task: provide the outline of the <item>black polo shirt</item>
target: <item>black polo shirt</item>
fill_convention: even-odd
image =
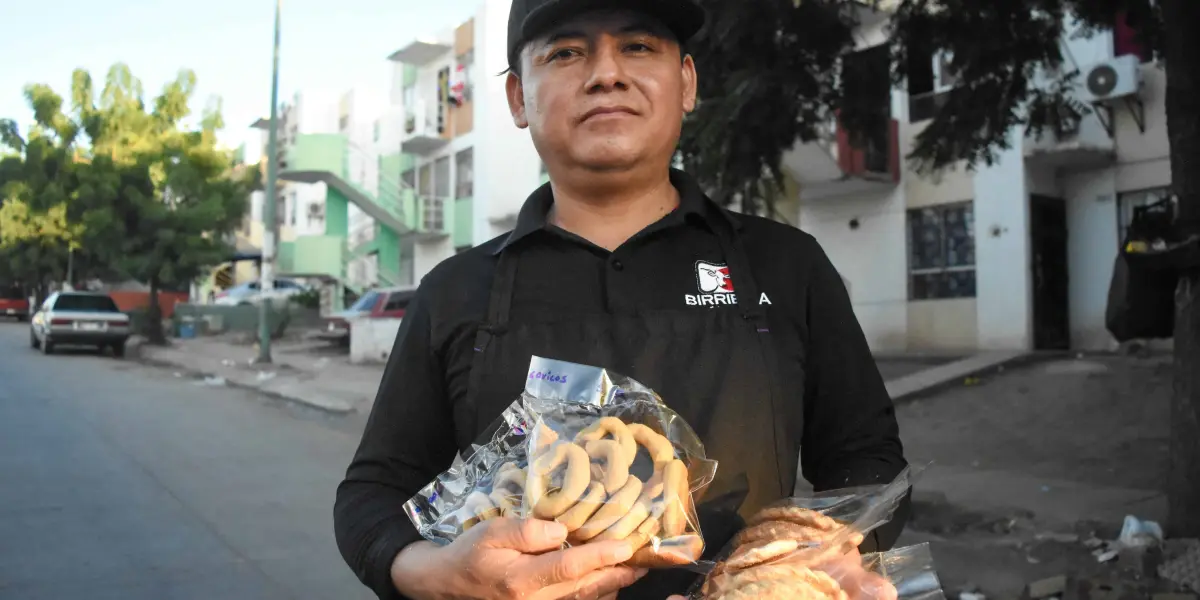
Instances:
[[[390,566],[399,550],[420,537],[400,506],[450,465],[456,453],[469,448],[479,432],[456,431],[451,408],[465,398],[476,330],[485,320],[492,280],[500,251],[520,252],[521,270],[513,292],[511,314],[515,321],[523,314],[552,312],[559,315],[656,311],[737,310],[726,294],[712,293],[713,281],[697,271],[705,261],[719,262],[723,252],[714,229],[725,215],[707,201],[693,179],[676,170],[671,177],[681,196],[679,207],[611,252],[546,222],[554,198],[547,183],[526,200],[514,231],[440,263],[423,281],[402,323],[359,449],[338,489],[335,511],[336,537],[343,556],[363,582],[383,598],[399,598],[390,581]],[[791,390],[797,401],[804,401],[805,425],[801,455],[801,473],[818,491],[891,480],[905,465],[892,405],[838,273],[815,240],[798,229],[766,219],[734,215],[755,278],[773,331],[789,328],[804,341],[806,389]],[[896,519],[876,535],[878,545],[889,548],[898,536],[904,520]],[[484,415],[480,422],[489,423],[495,415]]]

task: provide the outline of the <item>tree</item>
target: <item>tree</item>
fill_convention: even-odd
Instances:
[[[194,73],[184,70],[146,105],[142,85],[122,63],[111,67],[103,87],[97,96],[91,76],[81,69],[73,72],[70,109],[64,111],[62,98],[47,86],[33,85],[26,90],[39,130],[54,131],[58,150],[70,156],[63,180],[48,186],[62,197],[32,208],[43,222],[59,209],[78,246],[122,276],[145,282],[150,288],[147,337],[151,343],[164,343],[158,294],[163,288],[186,286],[209,267],[228,258],[232,250],[226,240],[244,216],[256,172],[233,176],[231,154],[217,147],[216,131],[223,126],[219,104],[209,106],[195,128],[186,124],[196,80]],[[0,126],[14,146],[23,146],[25,165],[35,164],[35,157],[11,123]],[[28,168],[8,186],[13,189],[27,187],[39,177]],[[32,240],[29,226],[18,239]]]
[[[852,135],[861,135],[874,116],[852,91],[854,80],[843,59],[854,47],[853,31],[866,3],[891,13],[888,35],[892,81],[900,83],[906,79],[909,54],[917,49],[947,51],[960,80],[934,118],[916,138],[908,158],[920,172],[932,173],[963,161],[969,168],[992,162],[1013,127],[1023,126],[1036,133],[1055,126],[1062,119],[1086,110],[1066,94],[1073,72],[1065,66],[1060,44],[1063,27],[1075,17],[1088,28],[1112,28],[1119,13],[1138,25],[1140,40],[1160,56],[1167,72],[1166,106],[1172,178],[1182,233],[1200,233],[1200,38],[1193,30],[1200,21],[1200,3],[1193,0],[790,0],[700,0],[709,11],[711,25],[688,45],[701,73],[698,109],[686,120],[681,144],[685,165],[721,202],[738,203],[747,211],[768,210],[784,183],[779,160],[797,139],[811,140],[834,112]],[[1200,537],[1200,452],[1200,270],[1182,274],[1177,295],[1175,372],[1168,493],[1172,535]],[[1039,82],[1047,73],[1062,73],[1050,86]]]

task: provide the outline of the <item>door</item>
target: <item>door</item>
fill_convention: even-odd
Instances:
[[[1061,350],[1070,348],[1069,314],[1068,310],[1069,300],[1066,205],[1062,199],[1032,195],[1030,209],[1033,303],[1033,326],[1034,346],[1035,350]]]

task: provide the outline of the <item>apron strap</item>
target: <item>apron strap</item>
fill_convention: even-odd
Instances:
[[[724,213],[724,209],[714,206],[715,210],[721,211],[722,218],[715,230],[732,279],[739,309],[746,320],[758,320],[760,329],[766,327],[765,322],[760,318],[765,316],[765,312],[758,303],[760,295],[758,286],[750,265],[741,235],[736,232],[731,216]]]

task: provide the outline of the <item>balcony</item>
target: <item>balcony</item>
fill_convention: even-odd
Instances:
[[[898,121],[889,117],[860,140],[854,140],[848,131],[836,119],[819,129],[816,140],[798,142],[782,156],[782,166],[799,184],[801,197],[805,200],[862,194],[883,193],[899,184],[901,166],[898,137]]]
[[[415,40],[407,45],[388,56],[388,60],[414,66],[420,66],[425,65],[445,55],[454,49],[451,44],[438,40]]]
[[[1113,164],[1116,159],[1115,141],[1109,127],[1101,117],[1107,115],[1111,124],[1111,109],[1106,106],[1085,102],[1084,82],[1079,81],[1067,92],[1068,102],[1054,111],[1051,125],[1037,135],[1029,131],[1024,138],[1023,151],[1026,161],[1031,165],[1069,171],[1095,169]]]
[[[440,122],[436,106],[431,106],[423,100],[418,100],[407,112],[405,118],[405,132],[401,142],[401,151],[408,154],[425,155],[432,153],[446,146],[451,141],[445,134],[446,129],[444,115]]]

